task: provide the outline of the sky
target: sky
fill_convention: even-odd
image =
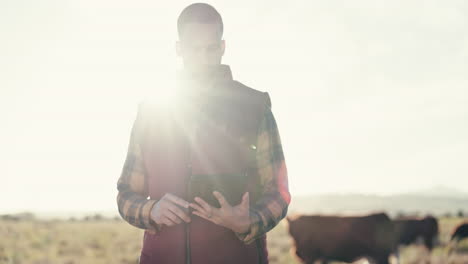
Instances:
[[[209,1],[223,16],[227,48],[223,62],[231,66],[234,78],[255,89],[268,92],[272,100],[272,109],[279,126],[288,169],[290,189],[293,196],[327,193],[357,193],[387,195],[430,188],[439,184],[468,193],[468,2],[460,0],[428,1],[337,0],[317,1],[254,1]],[[103,0],[45,0],[41,1],[7,0],[0,3],[0,162],[2,169],[0,176],[0,212],[28,211],[83,211],[116,210],[116,184],[124,162],[131,126],[136,114],[137,104],[148,95],[163,94],[171,87],[176,70],[183,66],[175,54],[176,20],[181,10],[191,2],[187,1]]]

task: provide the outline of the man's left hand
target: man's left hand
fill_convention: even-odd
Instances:
[[[214,190],[213,194],[219,202],[221,208],[216,208],[210,205],[202,199],[198,197],[194,198],[197,203],[190,203],[190,207],[195,209],[192,213],[207,220],[230,229],[238,233],[245,233],[249,231],[250,227],[249,204],[249,193],[247,192],[242,196],[242,200],[239,204],[235,206],[231,206],[226,200],[222,194]]]

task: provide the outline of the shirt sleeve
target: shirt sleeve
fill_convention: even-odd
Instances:
[[[257,171],[260,178],[262,192],[261,196],[254,206],[250,208],[250,217],[251,225],[249,231],[242,234],[236,233],[237,237],[247,244],[249,244],[265,234],[274,227],[286,216],[288,207],[291,199],[288,186],[288,182],[287,171],[282,146],[277,124],[270,107],[267,107],[259,128],[257,136],[257,148],[256,159]]]
[[[130,141],[128,145],[128,150],[121,174],[118,180],[117,185],[118,192],[117,199],[118,211],[122,218],[130,224],[136,227],[155,233],[159,230],[159,226],[155,222],[151,220],[150,214],[153,206],[155,205],[157,201],[149,199],[148,194],[145,171],[142,156],[140,143],[144,125],[142,105],[139,104],[137,116],[133,124],[130,137]]]

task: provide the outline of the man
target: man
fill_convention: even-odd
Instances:
[[[229,66],[220,63],[225,49],[222,18],[214,8],[208,4],[198,3],[186,7],[179,16],[177,25],[179,40],[176,44],[177,54],[182,58],[184,66],[178,77],[179,106],[165,109],[146,102],[141,103],[133,126],[127,155],[118,184],[117,202],[120,215],[132,225],[145,230],[139,263],[177,264],[188,263],[198,264],[231,263],[268,263],[266,243],[266,233],[285,217],[290,200],[285,162],[276,122],[270,108],[270,100],[267,93],[259,92],[233,80]]]

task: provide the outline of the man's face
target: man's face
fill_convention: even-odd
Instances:
[[[219,26],[215,24],[190,23],[185,25],[180,37],[180,39],[177,43],[177,54],[182,57],[185,68],[193,72],[201,72],[209,66],[217,65],[221,64],[221,59],[224,53],[225,48],[225,44],[221,37]]]

